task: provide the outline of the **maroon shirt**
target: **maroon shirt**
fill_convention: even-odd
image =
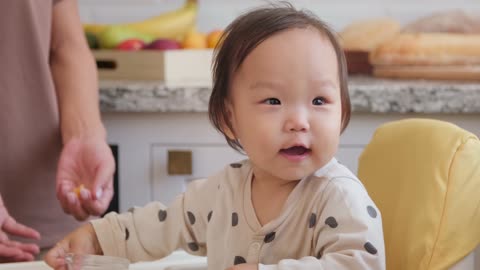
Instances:
[[[61,136],[59,126],[59,118],[55,90],[49,64],[53,5],[59,0],[1,0],[0,5],[0,193],[9,212],[16,220],[39,231],[42,236],[40,247],[50,247],[79,225],[73,217],[65,215],[56,197],[55,186],[55,179],[57,163],[61,149]]]

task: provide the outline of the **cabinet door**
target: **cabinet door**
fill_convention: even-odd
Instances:
[[[185,190],[186,185],[193,180],[201,178],[205,178],[224,168],[228,164],[245,159],[247,157],[237,152],[225,144],[209,144],[194,143],[190,144],[155,144],[153,147],[153,165],[152,163],[153,171],[152,196],[154,200],[159,201],[165,204],[170,204],[177,195]],[[171,175],[168,174],[168,155],[169,151],[187,151],[191,152],[191,174]]]

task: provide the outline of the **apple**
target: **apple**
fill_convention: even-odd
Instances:
[[[140,50],[144,48],[146,44],[145,43],[143,40],[139,39],[128,39],[123,41],[115,47],[117,48],[115,49],[129,51],[136,50]]]
[[[175,40],[169,39],[157,39],[155,40],[144,47],[144,49],[155,50],[172,50],[181,49],[181,44]]]

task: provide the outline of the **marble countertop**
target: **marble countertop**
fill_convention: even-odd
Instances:
[[[452,114],[456,113],[467,114],[480,114],[480,82],[425,81],[421,80],[392,80],[367,77],[350,77],[349,82],[349,90],[353,112],[386,113],[431,113]],[[208,102],[212,87],[167,87],[163,82],[131,81],[100,81],[100,105],[102,112],[208,112]]]

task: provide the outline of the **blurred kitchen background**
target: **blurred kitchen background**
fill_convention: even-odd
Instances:
[[[402,23],[406,23],[434,12],[457,9],[480,14],[480,2],[476,0],[371,0],[338,0],[334,1],[320,0],[294,0],[290,2],[300,8],[307,8],[313,11],[335,29],[339,31],[348,24],[356,20],[387,16],[394,18]],[[111,23],[128,22],[142,20],[148,17],[157,15],[162,12],[178,8],[183,5],[183,1],[175,0],[79,0],[81,17],[84,22],[105,23]],[[265,0],[199,0],[198,30],[207,32],[215,28],[223,28],[240,13],[252,7],[267,3]]]
[[[166,47],[158,46],[145,50],[128,43],[122,48],[118,33],[102,39],[109,41],[111,48],[92,48],[99,67],[100,101],[102,116],[108,131],[109,141],[114,148],[118,166],[115,180],[117,191],[111,210],[124,211],[133,206],[141,206],[152,200],[159,200],[167,204],[192,180],[208,176],[229,163],[244,158],[228,147],[223,138],[210,125],[207,114],[208,102],[211,89],[210,65],[212,49],[202,45],[198,48],[177,49],[175,53],[163,52]],[[429,79],[410,72],[415,65],[409,65],[399,74],[407,78],[389,78],[389,65],[379,66],[387,69],[387,76],[374,76],[368,56],[377,44],[367,44],[360,53],[348,58],[349,64],[359,63],[357,72],[351,72],[349,84],[353,112],[350,124],[343,135],[337,158],[353,171],[357,172],[358,158],[377,127],[388,121],[413,117],[426,117],[452,122],[480,136],[480,70],[479,66],[463,65],[438,73],[437,66],[433,65],[434,72],[421,70]],[[458,17],[446,17],[447,26],[441,25],[439,29],[443,31],[463,19],[459,24],[480,33],[480,2],[476,0],[362,0],[312,1],[299,0],[291,2],[298,8],[308,8],[339,32],[354,22],[379,18],[389,18],[403,26],[420,18],[443,12],[468,12],[475,21],[470,21],[462,14]],[[133,22],[141,22],[164,13],[184,8],[187,0],[79,0],[80,13],[83,24],[94,24],[93,28],[85,28],[86,32],[92,30],[97,37],[102,37],[103,24],[117,25]],[[207,34],[215,30],[221,30],[242,12],[269,2],[257,0],[234,1],[230,0],[199,0],[196,8],[196,31]],[[359,24],[342,38],[350,36],[354,43],[361,38],[355,37],[356,31],[365,31],[375,39],[375,32],[383,32],[382,36],[391,29],[394,35],[398,30],[390,22],[380,21],[366,26]],[[454,80],[444,80],[443,74],[454,74]],[[170,21],[157,20],[148,24],[164,24]],[[468,40],[470,33],[461,36]]]

